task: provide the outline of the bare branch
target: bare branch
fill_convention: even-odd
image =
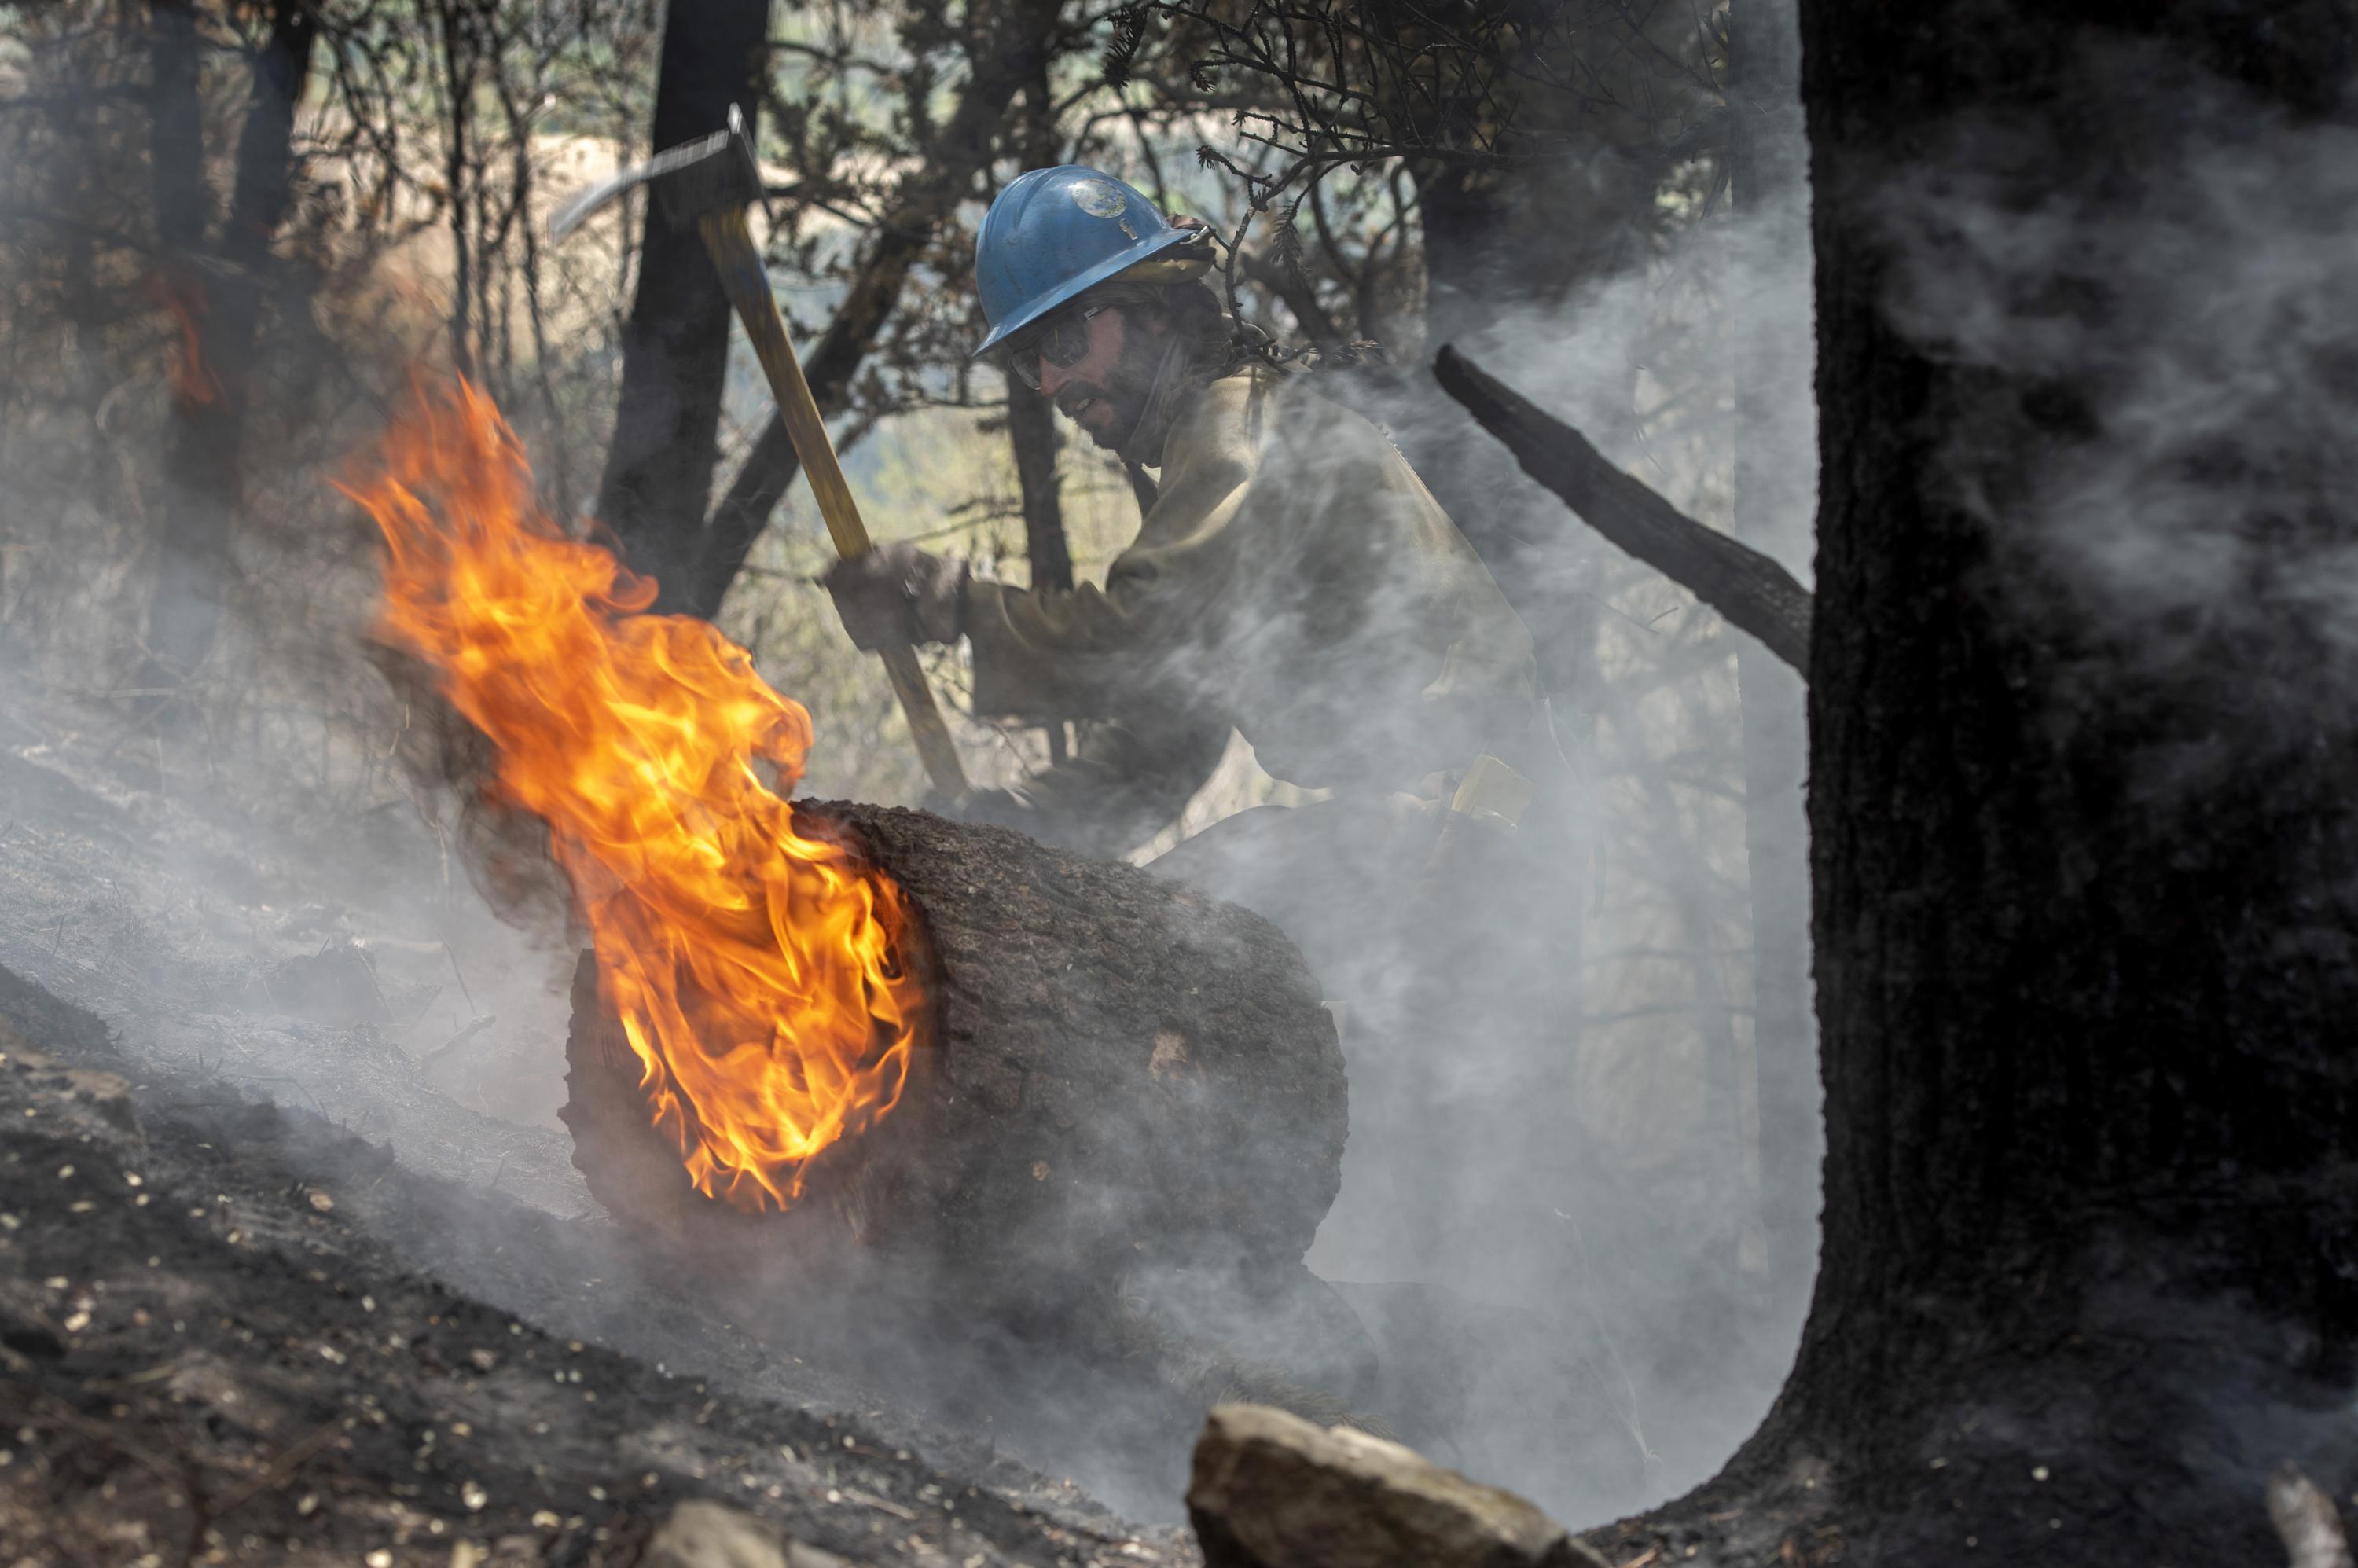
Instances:
[[[1433,367],[1442,386],[1514,453],[1524,470],[1555,493],[1605,538],[1687,588],[1735,626],[1755,636],[1771,652],[1807,676],[1812,601],[1810,593],[1773,559],[1684,515],[1643,482],[1611,464],[1577,430],[1548,416],[1448,346],[1442,348]]]

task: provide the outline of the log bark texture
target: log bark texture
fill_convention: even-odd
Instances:
[[[932,1276],[977,1311],[1025,1307],[1151,1267],[1211,1264],[1244,1278],[1298,1279],[1300,1260],[1336,1192],[1347,1119],[1342,1054],[1314,978],[1290,942],[1262,918],[1130,868],[1071,856],[1006,831],[903,809],[829,804],[804,808],[804,819],[847,837],[903,886],[921,917],[933,1000],[932,1029],[900,1105],[864,1136],[823,1156],[805,1201],[784,1215],[747,1217],[693,1192],[676,1153],[654,1130],[638,1089],[638,1063],[599,1002],[590,957],[577,972],[566,1119],[590,1188],[627,1227],[697,1267],[731,1272],[747,1264],[842,1281],[846,1271],[880,1263],[898,1281]]]

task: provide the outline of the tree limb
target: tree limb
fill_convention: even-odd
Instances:
[[[1450,347],[1442,347],[1433,366],[1440,384],[1511,451],[1527,472],[1556,494],[1606,539],[1687,588],[1726,620],[1807,676],[1812,602],[1811,593],[1772,558],[1683,514],[1643,482],[1613,465],[1576,430],[1547,415]]]

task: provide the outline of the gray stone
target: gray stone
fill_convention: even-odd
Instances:
[[[638,1568],[851,1568],[845,1559],[787,1538],[775,1527],[752,1514],[709,1500],[698,1499],[680,1503],[649,1539]]]
[[[1230,1404],[1215,1408],[1195,1447],[1187,1503],[1207,1568],[1605,1568],[1604,1561],[1527,1500],[1433,1464],[1402,1445],[1346,1428],[1325,1429],[1272,1408]]]

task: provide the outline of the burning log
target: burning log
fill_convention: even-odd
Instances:
[[[424,387],[373,465],[344,485],[378,524],[385,543],[381,661],[437,741],[405,760],[460,789],[481,838],[475,867],[528,907],[544,858],[564,874],[566,905],[591,939],[576,981],[567,1120],[593,1193],[641,1237],[722,1288],[783,1286],[801,1316],[914,1306],[934,1326],[968,1321],[1151,1365],[1171,1388],[1261,1382],[1246,1366],[1312,1340],[1325,1362],[1366,1344],[1347,1311],[1300,1261],[1337,1187],[1346,1116],[1340,1048],[1309,970],[1271,925],[1124,867],[1090,864],[1014,836],[904,811],[790,805],[813,735],[807,712],[759,678],[750,655],[701,620],[645,614],[656,589],[542,511],[519,442],[475,387],[437,393]]]
[[[971,1305],[1035,1306],[1075,1280],[1104,1284],[1143,1265],[1212,1266],[1244,1278],[1291,1278],[1337,1189],[1347,1120],[1342,1055],[1315,981],[1290,942],[1260,917],[1125,866],[1089,861],[994,827],[963,825],[914,811],[833,804],[796,808],[799,831],[844,843],[898,885],[922,931],[917,965],[931,997],[931,1019],[898,1105],[860,1136],[835,1145],[812,1163],[804,1199],[783,1213],[747,1214],[698,1192],[650,1113],[638,1058],[599,996],[592,956],[576,972],[567,1108],[578,1164],[600,1201],[644,1238],[705,1270],[740,1271],[757,1259],[833,1284],[857,1261],[889,1261],[896,1272],[935,1271]]]

